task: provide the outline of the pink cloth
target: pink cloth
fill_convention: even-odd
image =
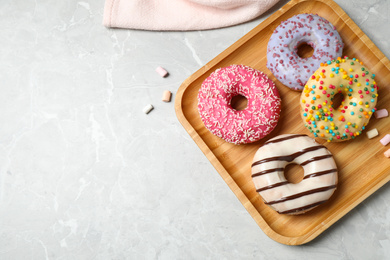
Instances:
[[[257,17],[266,11],[280,0],[106,0],[105,4],[103,24],[107,27],[111,27],[150,30],[177,30],[181,31],[190,30],[200,30],[231,26],[251,20]]]

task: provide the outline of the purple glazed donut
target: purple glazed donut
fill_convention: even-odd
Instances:
[[[333,25],[325,19],[317,15],[311,14],[299,14],[283,22],[276,28],[269,41],[267,51],[267,67],[281,83],[294,90],[301,91],[309,78],[320,66],[321,63],[342,56],[342,51],[344,45],[340,36]],[[308,58],[302,58],[298,56],[297,51],[299,46],[304,43],[310,45],[314,50],[313,55]]]

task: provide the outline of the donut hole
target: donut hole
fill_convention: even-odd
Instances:
[[[298,183],[302,181],[304,177],[304,174],[303,167],[297,164],[293,163],[286,165],[284,172],[284,175],[287,181],[294,184]]]
[[[308,58],[312,57],[314,52],[314,48],[309,44],[305,42],[303,42],[299,44],[297,48],[297,55],[301,58]]]
[[[233,96],[231,100],[230,104],[232,108],[238,111],[241,111],[247,108],[248,102],[247,98],[246,97],[239,94],[234,96]]]
[[[331,102],[332,108],[337,109],[341,106],[344,100],[345,99],[343,94],[342,93],[339,93],[335,94],[333,98],[331,100],[332,104]]]

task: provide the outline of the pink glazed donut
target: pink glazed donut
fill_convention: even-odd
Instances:
[[[277,89],[273,81],[268,78],[264,73],[247,66],[241,65],[232,65],[224,68],[220,68],[215,71],[203,82],[198,94],[198,109],[201,119],[208,130],[215,135],[230,143],[238,144],[249,143],[259,140],[269,134],[276,126],[279,118],[281,106],[281,100]],[[247,107],[243,110],[235,110],[231,105],[232,98],[238,95],[244,96],[248,101]]]

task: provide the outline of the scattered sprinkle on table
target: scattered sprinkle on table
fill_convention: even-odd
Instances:
[[[172,93],[168,90],[166,90],[163,92],[162,101],[166,102],[170,102],[171,101],[171,97]]]
[[[168,72],[163,68],[159,66],[159,67],[156,68],[156,72],[162,77],[166,77],[168,74]]]
[[[143,108],[143,112],[146,114],[147,114],[152,110],[155,108],[150,104],[149,104]]]

